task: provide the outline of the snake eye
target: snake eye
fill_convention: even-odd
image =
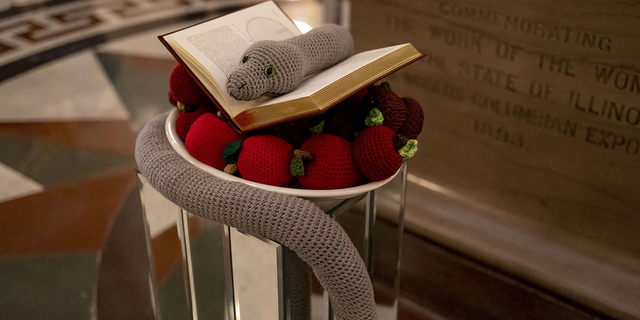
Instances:
[[[244,56],[241,61],[242,64],[246,63],[249,59],[249,56]]]
[[[267,65],[264,70],[264,74],[268,77],[272,77],[274,76],[276,72],[275,68],[271,65]]]

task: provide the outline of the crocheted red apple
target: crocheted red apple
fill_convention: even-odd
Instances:
[[[181,140],[185,141],[187,135],[193,123],[202,115],[206,113],[212,113],[216,110],[209,106],[204,106],[192,112],[186,112],[182,111],[177,115],[175,125],[175,129],[178,136]]]
[[[364,183],[364,177],[356,165],[352,153],[351,143],[343,138],[328,134],[318,134],[312,136],[304,142],[300,149],[294,151],[296,156],[291,163],[291,174],[297,176],[301,185],[308,189],[337,189],[350,187]],[[305,164],[303,159],[307,160]]]
[[[374,181],[378,181],[386,179],[392,176],[402,165],[403,158],[394,148],[393,140],[396,135],[393,130],[385,126],[380,125],[368,128],[359,133],[353,144],[353,157],[358,167],[365,176]]]
[[[234,131],[227,123],[223,121],[216,115],[212,113],[205,113],[193,122],[185,140],[185,146],[188,152],[197,159],[206,164],[222,171],[226,165],[223,160],[222,153],[227,144],[233,141],[240,140],[242,137]]]
[[[284,140],[278,137],[270,135],[259,135],[250,137],[243,141],[235,141],[231,143],[224,149],[223,153],[224,161],[228,164],[223,170],[231,175],[237,170],[244,179],[275,186],[284,186],[288,184],[293,180],[293,176],[290,174],[289,165],[294,155],[292,146]]]
[[[194,80],[183,65],[179,64],[174,69],[170,77],[170,95],[169,99],[171,103],[172,98],[176,101],[176,105],[180,110],[190,112],[188,111],[193,111],[203,104],[210,104],[211,102],[204,92],[201,89]]]

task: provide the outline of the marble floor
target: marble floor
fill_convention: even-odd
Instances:
[[[154,319],[154,313],[149,288],[147,251],[138,184],[135,171],[134,146],[137,133],[151,117],[173,108],[167,100],[168,78],[177,62],[158,40],[157,36],[259,1],[229,1],[197,2],[174,0],[148,1],[96,0],[17,0],[0,2],[0,201],[0,319]],[[166,268],[158,270],[163,286],[160,290],[169,297],[180,295],[181,274],[175,267],[180,251],[172,251],[170,245],[161,259],[167,259]],[[280,4],[291,17],[315,27],[323,22],[322,7],[315,0]],[[149,224],[151,236],[160,240],[177,237],[171,213],[157,214]],[[175,301],[159,307],[167,318],[181,318],[173,311],[184,308]],[[162,199],[151,199],[160,205],[152,210],[163,213]]]
[[[167,96],[169,74],[177,63],[157,39],[158,35],[240,8],[256,1],[195,1],[49,0],[2,0],[0,7],[0,319],[153,319],[147,273],[148,265],[135,168],[134,146],[137,133],[150,118],[171,108]],[[319,4],[306,0],[304,12],[299,5],[282,5],[292,15],[306,15],[310,24],[320,24]]]

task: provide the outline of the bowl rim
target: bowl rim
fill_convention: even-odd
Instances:
[[[323,190],[302,189],[273,186],[255,182],[231,175],[203,163],[188,153],[183,141],[179,138],[175,129],[175,123],[179,110],[173,109],[169,114],[165,122],[165,132],[171,146],[181,157],[203,171],[223,180],[229,181],[240,182],[250,186],[269,191],[306,198],[320,199],[320,198],[343,199],[354,197],[381,187],[388,183],[399,173],[400,169],[390,177],[384,180],[378,181],[374,181],[361,185],[347,188]]]

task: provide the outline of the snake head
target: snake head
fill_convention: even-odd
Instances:
[[[238,100],[253,100],[267,93],[276,95],[291,92],[301,83],[304,76],[304,60],[301,51],[295,46],[284,42],[266,40],[256,42],[247,49],[242,56],[240,64],[229,76],[226,89],[230,96]]]

